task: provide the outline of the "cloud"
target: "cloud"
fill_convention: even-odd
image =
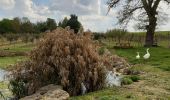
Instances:
[[[63,12],[69,14],[85,15],[88,14],[94,14],[98,13],[98,3],[95,2],[98,1],[96,2],[101,1],[99,0],[51,0],[49,4],[50,6],[49,5],[50,10],[54,11],[58,11]],[[97,10],[96,8],[97,6]]]
[[[60,20],[64,18],[64,16],[62,15],[69,16],[70,14],[74,14],[78,15],[79,19],[79,20],[82,24],[86,30],[89,29],[93,31],[107,31],[105,30],[110,29],[116,26],[114,26],[114,25],[116,21],[117,20],[113,17],[116,15],[115,11],[111,10],[109,15],[106,16],[107,11],[108,7],[106,5],[106,1],[108,0],[51,0],[49,4],[47,5],[51,5],[49,7],[50,11],[55,12],[55,16],[57,16],[56,20]]]
[[[49,11],[48,7],[44,6],[39,6],[35,5],[33,1],[31,0],[1,0],[0,3],[7,4],[3,7],[2,7],[3,9],[1,13],[3,17],[13,18],[14,17],[27,17],[31,19],[33,21],[45,20],[48,16],[46,15],[50,15],[51,12]],[[10,7],[7,6],[12,6]]]
[[[79,19],[87,31],[87,29],[89,29],[93,31],[100,32],[98,31],[102,32],[107,31],[105,30],[109,29],[115,28],[114,22],[115,18],[113,17],[108,17],[105,15],[94,15],[92,16],[88,15],[86,16],[80,16]],[[108,24],[109,23],[111,24]]]
[[[15,1],[13,0],[1,0],[0,3],[0,9],[4,10],[11,9],[14,7],[15,3]]]

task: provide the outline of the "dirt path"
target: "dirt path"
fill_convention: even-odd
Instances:
[[[132,91],[136,96],[140,98],[141,96],[141,100],[143,99],[152,100],[170,100],[170,72],[162,71],[155,71],[151,72],[153,71],[146,73],[140,76],[143,77],[141,78],[143,79],[138,82],[136,82],[130,85],[128,85],[122,87],[126,89],[126,91]]]

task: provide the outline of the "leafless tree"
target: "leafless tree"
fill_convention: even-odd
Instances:
[[[108,11],[108,13],[111,8],[116,8],[116,7],[120,9],[118,12],[119,15],[118,18],[120,24],[127,24],[130,20],[135,19],[137,19],[141,22],[144,22],[140,24],[138,24],[138,28],[142,29],[146,29],[147,30],[145,42],[145,46],[153,46],[154,42],[154,36],[155,30],[157,26],[159,14],[161,14],[160,11],[158,11],[159,6],[161,2],[165,2],[167,5],[170,4],[170,0],[109,0],[107,3],[109,8]],[[137,18],[136,17],[135,12],[138,12]]]

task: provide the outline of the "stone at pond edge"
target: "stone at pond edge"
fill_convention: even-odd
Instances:
[[[66,91],[62,90],[61,86],[57,86],[57,85],[50,84],[50,85],[40,88],[36,93],[30,96],[26,96],[26,97],[19,99],[22,100],[68,100],[69,99],[69,95]]]

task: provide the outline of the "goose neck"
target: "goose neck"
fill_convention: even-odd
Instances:
[[[149,50],[147,48],[147,53],[149,53]]]

